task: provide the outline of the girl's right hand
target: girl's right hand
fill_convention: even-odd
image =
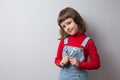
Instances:
[[[69,58],[68,60],[69,56],[64,56],[66,57],[63,57],[60,63],[61,66],[67,64],[69,60]]]

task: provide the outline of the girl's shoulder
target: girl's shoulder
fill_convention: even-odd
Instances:
[[[96,46],[92,38],[90,38],[87,43],[86,46],[86,48],[94,48],[92,47],[96,48]]]

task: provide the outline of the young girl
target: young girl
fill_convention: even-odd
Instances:
[[[85,23],[84,22],[80,15],[75,9],[68,7],[60,11],[58,18],[58,24],[60,27],[60,42],[58,47],[57,54],[55,58],[55,64],[61,68],[59,79],[60,80],[88,80],[87,70],[91,70],[98,69],[100,66],[100,62],[99,55],[98,55],[96,47],[93,41],[90,37],[88,37],[85,35],[86,29]],[[88,62],[88,58],[89,56],[89,60]]]

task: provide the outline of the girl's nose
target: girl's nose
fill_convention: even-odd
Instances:
[[[70,27],[66,26],[66,29],[69,30],[69,28]]]

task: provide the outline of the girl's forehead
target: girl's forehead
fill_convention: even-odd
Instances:
[[[74,21],[73,20],[72,18],[68,18],[61,22],[61,25],[63,25],[70,21]]]

